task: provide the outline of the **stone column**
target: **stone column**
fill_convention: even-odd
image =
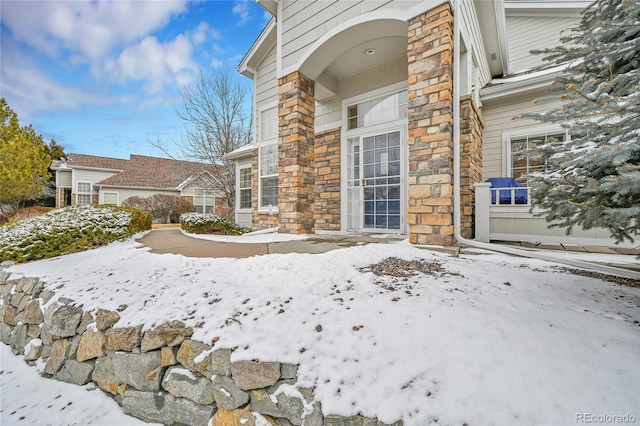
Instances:
[[[461,97],[460,106],[461,117],[460,130],[461,156],[461,180],[460,185],[461,189],[461,236],[468,239],[474,238],[475,184],[481,182],[482,178],[482,140],[483,124],[480,112],[476,104],[471,95]]]
[[[407,218],[411,242],[419,244],[448,245],[453,244],[453,133],[452,104],[453,82],[452,68],[453,62],[453,16],[448,2],[410,20],[408,30],[408,110],[409,186],[408,192],[409,198]]]
[[[314,217],[313,213],[314,197],[314,129],[315,111],[314,82],[298,72],[294,72],[278,80],[279,89],[278,119],[279,127],[278,154],[279,158],[278,175],[278,204],[279,224],[281,232],[297,234],[314,232]]]
[[[341,226],[340,218],[341,210],[341,195],[340,144],[341,138],[340,128],[337,128],[316,134],[314,151],[315,167],[315,191],[314,214],[314,226],[316,230],[322,230],[339,231]]]

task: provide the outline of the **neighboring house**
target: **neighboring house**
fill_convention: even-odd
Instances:
[[[500,240],[589,244],[610,244],[606,230],[577,230],[568,238],[564,229],[549,230],[543,218],[532,217],[528,188],[518,202],[510,193],[498,194],[483,183],[490,178],[516,177],[541,166],[517,155],[536,141],[549,137],[571,137],[562,128],[514,118],[517,114],[548,109],[550,105],[533,104],[531,100],[546,94],[561,68],[544,65],[540,56],[531,55],[529,50],[557,46],[561,32],[576,24],[587,1],[559,1],[487,0],[435,1],[387,0],[331,1],[256,0],[273,17],[239,65],[237,70],[254,81],[254,142],[227,155],[237,162],[236,221],[257,229],[278,226],[281,232],[299,233],[326,232],[395,233],[407,235],[412,243],[447,245],[456,242],[456,237]],[[460,164],[460,184],[454,181],[455,169]],[[459,189],[460,205],[453,205]],[[459,49],[453,48],[458,31]],[[460,209],[459,224],[453,210]]]
[[[124,200],[132,196],[147,197],[156,194],[174,195],[187,198],[192,201],[196,212],[226,215],[226,200],[217,187],[216,175],[217,171],[214,166],[192,162],[136,155],[131,155],[129,160],[78,154],[70,154],[66,160],[54,161],[51,167],[55,172],[56,190],[56,206],[61,207],[78,204],[102,204],[121,205]]]

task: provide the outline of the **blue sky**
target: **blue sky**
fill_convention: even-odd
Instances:
[[[263,9],[252,0],[227,1],[145,0],[94,1],[76,0],[57,1],[1,0],[0,5],[0,95],[18,115],[21,125],[32,124],[48,143],[52,138],[65,147],[65,152],[125,158],[132,154],[165,156],[148,142],[159,138],[168,145],[179,139],[185,125],[175,115],[175,107],[181,100],[181,88],[193,81],[201,70],[210,71],[227,65],[234,70],[270,18]],[[234,76],[251,91],[252,82],[234,71]]]

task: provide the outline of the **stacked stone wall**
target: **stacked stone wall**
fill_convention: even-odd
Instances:
[[[475,219],[475,189],[474,184],[482,181],[482,140],[483,124],[480,112],[476,104],[471,96],[468,95],[461,98],[460,112],[461,116],[460,129],[461,159],[461,174],[460,178],[461,204],[461,236],[468,239],[474,238]]]
[[[281,232],[297,234],[314,232],[314,129],[315,111],[314,82],[297,71],[278,80],[279,92],[278,117],[278,161],[278,184],[279,188],[278,199],[279,224]]]
[[[339,231],[341,225],[340,221],[341,207],[341,195],[340,191],[341,187],[340,146],[340,129],[338,128],[316,134],[314,150],[315,164],[316,173],[315,178],[315,197],[314,206],[315,230],[324,230]]]
[[[409,201],[407,218],[411,242],[419,244],[451,245],[454,241],[453,216],[453,126],[452,109],[453,77],[452,72],[453,44],[453,17],[448,2],[410,20],[408,30],[408,97],[409,195]]]
[[[216,426],[270,424],[276,426],[302,425],[311,426],[385,426],[377,420],[360,416],[348,417],[322,414],[321,403],[314,397],[314,390],[296,385],[298,365],[254,360],[231,361],[233,349],[215,347],[215,342],[206,343],[190,339],[194,331],[179,321],[170,321],[145,331],[143,325],[119,327],[120,313],[127,308],[124,304],[115,311],[99,309],[95,312],[86,312],[72,300],[58,297],[37,278],[10,279],[10,274],[2,270],[0,265],[0,341],[9,346],[29,364],[44,363],[43,376],[78,385],[93,383],[122,406],[125,413],[145,421],[170,425]],[[400,420],[395,426],[403,425]]]

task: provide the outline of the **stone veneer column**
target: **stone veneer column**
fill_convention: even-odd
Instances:
[[[279,131],[278,149],[279,163],[278,169],[279,179],[278,204],[279,224],[281,232],[297,234],[314,232],[314,216],[313,212],[314,196],[314,129],[315,111],[314,82],[298,72],[294,72],[278,80],[279,89],[278,117]]]
[[[475,226],[474,219],[475,183],[481,182],[482,178],[482,140],[483,124],[480,112],[474,100],[470,95],[462,96],[460,103],[461,118],[460,129],[461,157],[461,180],[460,184],[461,188],[461,233],[462,237],[470,239],[474,237],[474,232]]]
[[[340,221],[341,207],[341,189],[340,178],[341,174],[340,165],[340,128],[329,130],[316,134],[314,151],[315,167],[316,172],[315,179],[314,224],[316,230],[326,230],[339,231],[341,225]]]
[[[408,192],[409,198],[407,220],[409,226],[410,242],[420,244],[449,245],[453,243],[453,140],[452,99],[453,88],[452,71],[453,45],[453,18],[449,4],[444,4],[410,20],[408,30],[408,104],[409,187]]]

